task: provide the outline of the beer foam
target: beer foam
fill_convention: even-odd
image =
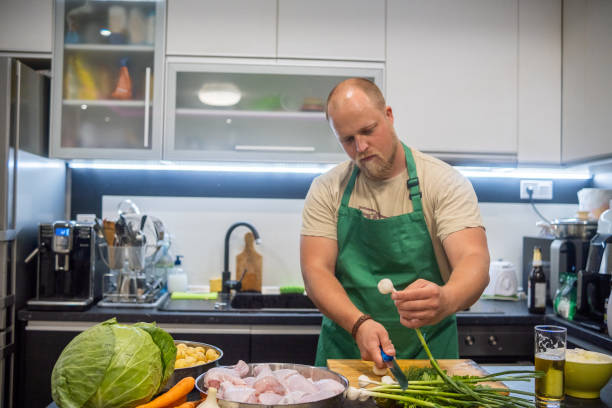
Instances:
[[[608,355],[596,352],[584,350],[585,349],[576,348],[574,349],[566,349],[566,361],[571,362],[579,363],[596,364],[608,364],[612,363],[612,357],[608,356]]]

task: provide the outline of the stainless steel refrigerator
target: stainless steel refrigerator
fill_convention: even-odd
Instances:
[[[35,263],[24,264],[25,257],[37,246],[38,234],[38,224],[64,218],[66,210],[66,165],[64,161],[48,159],[49,111],[49,79],[14,58],[0,57],[0,407],[14,407],[13,395],[16,360],[16,311],[25,305],[26,300],[33,295],[36,283]]]

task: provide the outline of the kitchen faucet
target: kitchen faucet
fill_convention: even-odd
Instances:
[[[231,225],[227,231],[225,238],[224,255],[224,269],[222,273],[222,282],[221,301],[227,305],[229,302],[229,297],[231,289],[237,289],[240,281],[230,280],[231,274],[229,270],[229,242],[230,236],[234,229],[240,226],[244,226],[250,229],[254,236],[256,244],[260,244],[261,240],[259,234],[254,226],[246,222],[238,222]]]

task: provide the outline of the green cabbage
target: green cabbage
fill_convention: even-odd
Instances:
[[[173,372],[176,355],[176,349],[172,337],[154,324],[146,323],[137,323],[133,325],[120,325],[114,318],[89,328],[76,336],[63,350],[54,367],[51,380],[53,399],[60,408],[131,408],[147,402],[161,390]]]

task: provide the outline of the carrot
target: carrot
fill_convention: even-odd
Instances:
[[[193,390],[195,383],[194,377],[186,377],[182,379],[165,393],[159,396],[146,404],[140,405],[136,408],[157,408],[172,407],[178,404],[185,402],[187,394]]]
[[[174,408],[194,408],[196,407],[195,402],[188,401],[180,405],[175,406]]]

